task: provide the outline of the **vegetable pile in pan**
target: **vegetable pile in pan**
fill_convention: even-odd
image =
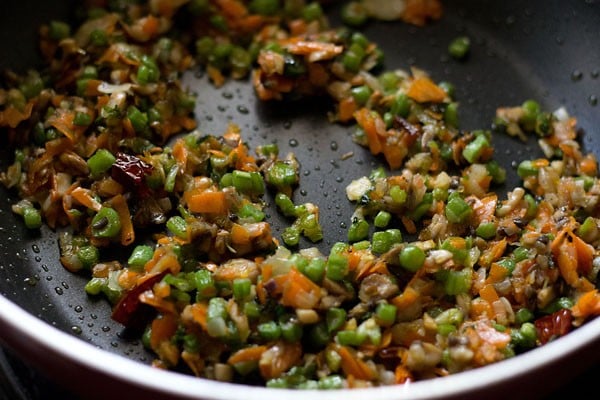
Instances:
[[[14,162],[1,175],[2,182],[21,196],[13,208],[31,230],[45,224],[60,231],[60,261],[69,271],[90,275],[85,289],[89,296],[104,296],[113,306],[112,318],[131,329],[139,329],[146,347],[156,353],[155,366],[187,372],[205,378],[271,387],[332,389],[398,384],[444,376],[501,361],[552,341],[600,314],[597,274],[600,268],[599,189],[597,157],[583,152],[577,140],[577,122],[566,110],[544,111],[536,101],[499,109],[492,129],[465,131],[459,127],[452,85],[437,83],[423,70],[383,70],[383,52],[358,29],[369,18],[394,18],[404,23],[423,24],[442,15],[438,1],[349,2],[343,9],[344,27],[331,27],[320,3],[297,0],[184,0],[116,1],[91,0],[80,11],[77,26],[53,20],[39,29],[44,68],[23,73],[7,72],[0,93],[0,126],[14,148]],[[315,247],[300,248],[301,237],[316,243],[323,239],[317,205],[292,201],[299,181],[299,162],[293,154],[281,155],[272,142],[250,150],[239,127],[232,123],[225,132],[209,133],[196,130],[195,98],[179,81],[185,70],[202,65],[214,85],[220,86],[228,79],[249,79],[259,100],[288,101],[307,96],[328,96],[335,110],[323,118],[348,126],[354,140],[387,165],[349,183],[346,197],[356,205],[346,241],[335,243],[326,255]],[[523,183],[504,194],[494,190],[505,178],[505,169],[495,161],[491,134],[535,135],[546,158],[523,160],[516,169]],[[279,238],[274,236],[264,211],[266,192],[273,193],[278,210],[291,220]],[[105,256],[119,246],[129,255],[122,261]]]

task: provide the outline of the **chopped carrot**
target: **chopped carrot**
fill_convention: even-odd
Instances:
[[[415,289],[408,285],[401,294],[395,297],[390,301],[399,309],[404,309],[409,307],[415,303],[419,298],[419,293]]]
[[[396,368],[394,372],[395,378],[395,383],[399,384],[403,384],[413,380],[413,376],[409,369],[401,364],[396,367]]]
[[[496,301],[500,299],[493,285],[491,284],[485,284],[479,292],[480,297],[486,301],[491,305]]]
[[[267,346],[261,345],[256,346],[252,346],[240,349],[234,353],[228,358],[227,363],[233,365],[242,362],[259,361],[263,353],[268,350]]]
[[[285,277],[283,287],[281,303],[285,306],[304,309],[310,309],[315,307],[320,300],[321,288],[307,277],[295,268],[291,268],[289,272]]]
[[[493,241],[483,252],[480,257],[479,260],[480,265],[487,268],[500,258],[504,253],[507,246],[507,241],[505,237],[501,240],[497,241]]]
[[[208,305],[204,302],[196,302],[190,305],[193,320],[200,325],[203,329],[207,330],[207,321]]]
[[[341,366],[346,376],[352,376],[356,379],[367,380],[372,380],[375,378],[375,374],[367,364],[351,351],[348,347],[344,346],[338,346],[336,350],[340,356],[342,361]]]
[[[158,348],[159,344],[164,341],[169,340],[177,330],[177,322],[175,316],[171,314],[165,314],[154,319],[151,325],[151,332],[150,339],[151,347],[154,349]]]
[[[576,250],[577,258],[577,270],[583,274],[587,274],[591,271],[592,267],[592,263],[594,258],[594,248],[590,245],[584,241],[578,236],[572,232],[571,232],[570,236],[573,244]]]
[[[33,101],[29,101],[25,107],[22,111],[13,106],[11,106],[0,112],[0,127],[6,127],[15,128],[23,121],[28,119],[31,115],[33,108]]]
[[[71,110],[66,110],[61,108],[56,110],[52,116],[48,118],[48,123],[62,133],[67,137],[73,142],[77,142],[79,138],[82,135],[86,128],[85,126],[75,126],[73,122],[75,116],[75,112]]]
[[[377,120],[382,118],[379,117],[367,108],[362,108],[354,113],[354,117],[358,123],[364,131],[367,137],[368,144],[371,154],[376,155],[382,152],[382,144],[377,129]]]
[[[600,294],[596,288],[592,290],[588,291],[578,298],[577,302],[571,309],[574,317],[583,318],[587,318],[591,316],[596,316],[600,315]]]
[[[491,265],[488,277],[485,281],[486,284],[491,284],[499,282],[503,280],[508,274],[508,270],[497,263],[493,262]]]
[[[82,205],[88,208],[97,212],[103,207],[92,195],[91,190],[79,187],[75,187],[70,193],[73,198]]]
[[[417,229],[414,221],[408,217],[404,215],[401,216],[401,221],[407,232],[407,233],[411,234],[415,234],[417,231]]]
[[[169,271],[173,274],[177,274],[181,269],[177,256],[170,248],[163,246],[158,248],[154,251],[153,258],[147,262],[144,268],[147,272],[153,273],[157,273],[165,271]]]
[[[259,368],[261,376],[266,380],[278,377],[293,366],[298,364],[302,358],[302,346],[300,342],[294,342],[278,341],[266,351],[262,353],[259,362]]]
[[[51,157],[62,154],[68,150],[73,148],[74,143],[70,139],[66,137],[62,137],[46,142],[45,146],[46,152],[45,156]]]
[[[250,234],[246,228],[241,225],[234,223],[231,228],[230,234],[231,242],[234,244],[250,244]]]
[[[445,91],[437,85],[429,78],[425,76],[423,76],[413,79],[407,92],[407,96],[420,103],[432,102],[437,103],[443,102],[447,96]]]
[[[194,190],[184,193],[184,198],[187,203],[188,207],[191,212],[217,214],[222,215],[227,213],[228,207],[226,200],[225,193],[220,191],[213,191],[205,190],[203,191]]]
[[[437,20],[442,16],[443,8],[442,4],[440,0],[407,0],[404,10],[401,15],[401,19],[406,22],[419,26],[423,26],[427,20]]]
[[[339,102],[338,107],[338,113],[340,122],[344,123],[352,120],[354,112],[356,111],[357,104],[353,97],[346,97]]]
[[[135,241],[135,233],[128,204],[124,196],[120,194],[118,194],[108,201],[118,213],[121,224],[121,235],[120,240],[122,245],[127,246]]]
[[[130,290],[131,289],[136,285],[139,274],[138,272],[131,270],[126,269],[122,271],[121,272],[118,277],[118,282],[121,287],[126,290]]]
[[[173,157],[177,160],[179,167],[185,170],[189,154],[187,147],[186,148],[185,143],[181,138],[174,143],[172,153]]]
[[[596,157],[592,154],[588,154],[581,160],[579,164],[579,168],[580,172],[586,175],[591,176],[596,176],[598,173],[598,167]]]
[[[391,143],[386,140],[382,144],[382,151],[386,161],[391,169],[394,170],[398,169],[402,166],[404,158],[405,158],[408,152],[407,147],[397,143]]]

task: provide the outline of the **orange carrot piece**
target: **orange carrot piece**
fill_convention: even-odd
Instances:
[[[381,140],[378,134],[377,129],[376,122],[376,118],[370,110],[366,108],[362,108],[354,113],[354,117],[366,134],[369,147],[371,154],[376,155],[382,152],[383,148],[382,147]]]
[[[506,238],[502,238],[504,239],[498,241],[492,242],[488,248],[483,252],[479,259],[479,264],[486,268],[489,266],[501,257],[505,250],[507,246],[507,242]]]
[[[204,302],[197,302],[190,305],[193,320],[200,325],[203,329],[207,330],[207,319],[208,305]]]
[[[424,76],[413,79],[407,92],[407,96],[420,103],[432,102],[437,103],[443,102],[447,95],[445,91],[433,82],[430,78]]]
[[[576,286],[580,277],[577,272],[577,251],[574,245],[567,240],[563,240],[560,245],[556,259],[561,275],[569,285]]]
[[[592,268],[592,264],[594,256],[594,248],[590,245],[581,239],[580,237],[573,233],[572,232],[570,236],[574,246],[576,250],[577,258],[577,270],[584,274],[588,274]]]
[[[220,191],[210,191],[206,190],[204,191],[194,191],[191,194],[185,193],[186,201],[191,212],[201,213],[226,214],[228,209],[226,201],[225,193]]]
[[[281,303],[286,306],[305,309],[314,308],[318,303],[320,299],[320,295],[321,291],[320,287],[303,274],[293,267],[288,274],[284,275],[285,279],[282,284],[283,288]]]
[[[372,380],[375,376],[373,372],[364,361],[360,359],[350,351],[346,346],[340,346],[337,348],[337,352],[340,356],[342,361],[341,364],[343,370],[346,376],[352,376],[356,379],[367,380]]]
[[[357,104],[353,97],[346,97],[339,102],[338,108],[339,119],[342,123],[351,121],[353,115],[356,110]]]
[[[76,187],[70,193],[73,198],[82,205],[88,208],[97,212],[103,207],[92,195],[90,190],[80,187]]]
[[[127,202],[124,196],[119,194],[112,198],[109,202],[118,213],[121,224],[121,236],[120,240],[122,245],[127,246],[135,241],[135,233],[131,218],[131,216]]]
[[[173,147],[172,153],[174,158],[176,159],[178,163],[180,168],[185,169],[188,160],[189,152],[186,146],[184,141],[180,139],[176,141]]]
[[[580,296],[577,301],[575,305],[571,308],[573,316],[579,318],[586,318],[592,316],[596,316],[600,315],[600,294],[596,288],[587,292]]]
[[[261,345],[257,345],[259,346],[254,346],[243,348],[237,351],[231,355],[227,361],[228,364],[232,365],[236,364],[240,362],[259,361],[263,353],[268,350],[267,346]]]
[[[33,108],[33,101],[30,101],[25,107],[22,111],[12,106],[11,106],[0,112],[0,126],[7,126],[11,128],[16,128],[19,124],[21,122],[28,119],[31,115]]]
[[[408,285],[401,294],[393,298],[391,301],[398,309],[405,309],[409,307],[417,301],[419,297],[419,293],[415,289]]]
[[[508,270],[497,263],[493,262],[491,265],[488,277],[485,281],[486,284],[490,284],[499,282],[503,280],[507,275],[508,274]]]
[[[246,244],[250,243],[250,234],[246,228],[236,223],[235,222],[232,226],[230,233],[231,242],[234,244]]]
[[[500,299],[493,285],[491,284],[485,284],[479,292],[480,297],[486,301],[491,305],[496,301]]]
[[[592,154],[588,154],[580,161],[579,166],[580,172],[586,175],[591,176],[596,176],[598,173],[598,168],[597,161],[594,155]]]
[[[150,339],[151,347],[154,349],[158,348],[160,343],[171,338],[177,329],[177,322],[175,316],[170,314],[165,314],[154,319],[151,325],[151,332]]]
[[[402,365],[398,365],[395,370],[394,375],[395,373],[395,383],[400,384],[402,384],[412,380],[413,378],[412,374],[409,369]]]

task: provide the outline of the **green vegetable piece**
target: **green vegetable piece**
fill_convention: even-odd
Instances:
[[[420,248],[414,245],[408,245],[400,252],[399,259],[400,265],[407,270],[411,272],[415,272],[421,268],[424,263],[426,256],[425,252]]]
[[[377,213],[377,214],[374,219],[374,223],[375,227],[380,228],[384,228],[388,225],[391,220],[391,214],[386,211],[382,210]]]
[[[288,188],[298,184],[299,180],[297,171],[295,167],[283,161],[277,161],[267,170],[267,174],[266,178],[268,183],[276,187],[280,190],[284,188]]]
[[[319,2],[314,1],[312,2],[307,4],[302,11],[302,18],[307,21],[313,21],[318,19],[322,17],[323,15],[323,11]]]
[[[341,11],[341,18],[343,23],[348,26],[353,27],[361,27],[369,20],[369,16],[367,10],[361,1],[350,1],[344,5]]]
[[[445,215],[449,222],[454,223],[464,223],[470,218],[473,213],[472,209],[466,201],[456,192],[452,193],[456,193],[458,195],[451,195],[446,205],[445,210]]]
[[[251,293],[252,285],[252,281],[248,278],[237,278],[233,280],[232,287],[234,298],[239,302],[247,300]]]
[[[61,40],[66,38],[70,36],[70,32],[71,30],[69,25],[62,21],[58,21],[54,20],[49,22],[49,30],[48,32],[51,39],[56,40]]]
[[[447,276],[445,277],[444,286],[445,292],[449,295],[455,295],[468,292],[471,286],[471,281],[472,271],[467,268],[460,271],[447,271]]]
[[[188,235],[187,228],[188,226],[186,221],[180,216],[173,216],[167,220],[166,226],[169,231],[174,235],[183,239],[187,239]]]
[[[148,125],[148,115],[142,112],[135,106],[129,106],[127,113],[127,117],[130,121],[136,133],[140,133],[145,131]]]
[[[476,229],[475,233],[480,237],[487,240],[487,239],[491,239],[495,237],[497,229],[497,224],[493,222],[482,222]]]
[[[269,16],[275,15],[280,9],[279,0],[252,0],[248,6],[249,10],[254,13]]]
[[[77,126],[87,126],[91,124],[92,120],[90,115],[86,113],[81,112],[77,112],[73,120],[73,124]]]
[[[274,341],[280,338],[282,333],[281,328],[277,322],[273,321],[270,321],[265,323],[260,324],[257,326],[257,330],[260,336],[264,339],[270,341]]]
[[[472,141],[466,145],[462,152],[463,157],[471,164],[478,162],[484,150],[490,147],[490,143],[484,134],[479,135]]]
[[[214,279],[211,272],[205,269],[201,269],[194,273],[194,280],[197,290],[197,296],[200,300],[213,297],[217,294],[217,290]]]
[[[375,313],[376,319],[379,325],[386,327],[393,325],[395,323],[397,314],[397,308],[395,305],[386,303],[378,303]]]
[[[326,265],[326,261],[321,258],[312,258],[309,263],[304,269],[303,273],[311,280],[316,283],[320,283],[322,280],[325,273]]]
[[[407,198],[407,192],[403,189],[396,185],[395,185],[390,188],[390,192],[389,193],[391,198],[394,203],[398,205],[403,204],[406,202]]]
[[[42,218],[41,214],[39,210],[33,207],[25,207],[22,212],[23,212],[23,218],[25,225],[28,229],[39,229],[42,224]]]
[[[148,245],[137,245],[132,252],[127,261],[128,266],[132,269],[138,271],[142,271],[146,263],[152,259],[154,252],[153,248]]]
[[[239,192],[249,194],[262,195],[264,192],[264,185],[262,177],[259,172],[252,172],[237,170],[232,171],[232,184]]]
[[[518,325],[522,325],[523,323],[532,321],[534,317],[534,315],[532,311],[527,308],[520,308],[515,314],[515,321]]]
[[[539,170],[537,166],[530,160],[523,160],[519,165],[517,169],[517,173],[520,178],[523,179],[530,176],[537,176]]]
[[[448,126],[455,128],[458,128],[459,126],[458,107],[458,103],[454,102],[453,102],[449,104],[448,104],[444,112],[444,120]]]
[[[372,238],[372,252],[376,254],[382,254],[390,250],[392,244],[392,237],[390,233],[386,231],[381,231],[379,232],[374,232]]]
[[[295,226],[285,227],[283,234],[282,232],[282,239],[287,246],[294,247],[298,245],[300,240],[301,233],[299,229]]]
[[[451,56],[456,59],[464,59],[469,52],[471,43],[469,37],[465,36],[460,36],[453,39],[450,43],[448,47],[448,51]]]
[[[365,342],[367,338],[366,333],[360,332],[360,333],[355,330],[343,330],[336,333],[335,340],[340,344],[346,346],[359,346]]]
[[[358,86],[351,89],[351,93],[354,98],[354,99],[359,106],[361,106],[365,105],[371,96],[373,92],[372,91],[367,85],[361,85],[363,86]]]
[[[404,93],[399,92],[396,96],[392,104],[391,109],[392,114],[399,116],[403,118],[406,118],[410,112],[411,102],[408,96]]]
[[[364,239],[368,236],[370,227],[367,221],[363,219],[359,219],[354,222],[351,225],[348,232],[348,242],[356,242]]]
[[[98,263],[99,257],[99,250],[96,246],[90,245],[80,247],[77,251],[77,256],[80,261],[84,269],[89,269]]]
[[[105,149],[98,149],[95,154],[90,157],[87,161],[87,163],[90,173],[93,178],[96,178],[110,169],[116,160],[115,156],[109,151]]]
[[[89,281],[87,282],[84,289],[87,294],[92,295],[97,295],[101,293],[103,289],[103,288],[106,284],[107,278],[102,278],[94,277]]]
[[[534,100],[529,99],[525,101],[522,105],[523,115],[519,121],[525,130],[530,131],[534,131],[538,115],[541,110],[539,103]]]
[[[326,268],[326,276],[330,279],[336,281],[340,281],[344,279],[348,272],[348,259],[346,255],[337,253],[331,253],[327,261]]]
[[[330,376],[325,376],[319,379],[318,384],[318,389],[323,390],[343,389],[345,380],[341,376],[337,375],[328,375]]]
[[[91,224],[91,231],[93,236],[99,238],[114,238],[120,233],[122,225],[117,211],[110,207],[102,207],[93,218]]]
[[[327,310],[326,315],[326,322],[328,331],[331,333],[338,330],[344,325],[346,321],[346,317],[347,313],[343,308],[332,307]]]

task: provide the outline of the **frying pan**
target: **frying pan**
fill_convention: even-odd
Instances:
[[[135,337],[129,337],[120,325],[110,319],[109,303],[85,296],[86,276],[69,273],[58,263],[57,233],[43,227],[39,233],[28,231],[10,209],[17,195],[2,188],[0,203],[0,343],[48,377],[85,398],[90,398],[215,399],[301,399],[309,395],[315,399],[424,399],[447,398],[542,398],[587,368],[600,364],[600,318],[545,346],[501,363],[443,378],[401,386],[339,392],[311,392],[283,391],[208,381],[149,367],[152,357]],[[421,67],[437,81],[449,81],[457,87],[461,127],[467,129],[488,128],[498,106],[517,105],[530,98],[538,100],[547,111],[563,106],[577,118],[585,150],[600,154],[600,104],[600,3],[596,1],[476,1],[446,0],[443,18],[420,28],[402,23],[370,22],[365,29],[367,36],[384,48],[387,69]],[[256,100],[248,82],[231,82],[216,90],[201,74],[191,71],[183,80],[198,93],[196,112],[201,132],[220,134],[232,120],[238,124],[251,147],[275,141],[283,154],[293,150],[301,163],[301,185],[294,196],[320,205],[325,240],[316,245],[324,252],[334,242],[345,239],[353,207],[345,198],[345,186],[353,179],[367,174],[382,162],[351,141],[351,127],[330,124],[325,116],[330,104],[319,100],[289,104],[263,104]],[[72,3],[22,0],[0,4],[0,67],[20,70],[37,65],[37,25],[53,18],[68,18]],[[493,139],[498,160],[508,169],[506,190],[518,184],[514,163],[538,153],[536,143],[522,143],[507,137],[497,136]],[[468,58],[459,62],[448,56],[447,45],[457,35],[467,35],[473,40]],[[278,236],[286,223],[272,209],[269,217]],[[11,161],[10,151],[4,145],[0,157],[3,169]],[[338,24],[339,4],[326,8],[334,24]],[[341,157],[352,151],[352,158]]]

